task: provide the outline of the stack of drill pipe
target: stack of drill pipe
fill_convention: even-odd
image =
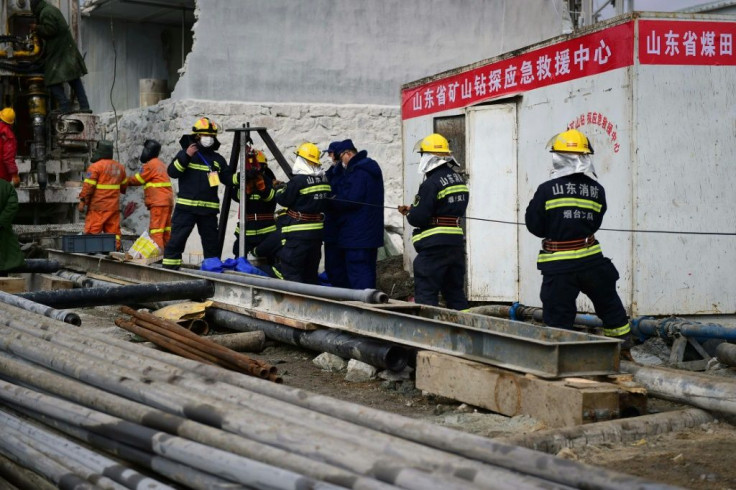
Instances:
[[[187,358],[211,364],[219,365],[234,370],[280,383],[282,379],[278,376],[276,367],[258,360],[253,359],[201,337],[172,321],[161,318],[149,313],[137,311],[124,305],[120,310],[133,318],[132,322],[121,319],[116,319],[115,324],[150,341],[163,348]]]
[[[108,445],[132,446],[153,458],[161,457],[231,481],[253,485],[257,474],[259,487],[294,488],[298,481],[305,488],[391,489],[554,488],[642,489],[654,488],[651,482],[459,432],[288,387],[105,336],[99,332],[64,328],[60,323],[8,306],[0,316],[0,373],[9,384],[0,385],[0,403],[13,404],[56,420],[58,427],[89,432],[85,440],[100,442],[101,435]]]
[[[115,490],[130,488],[137,488],[153,490],[174,490],[170,486],[142,474],[133,468],[127,467],[108,457],[77,444],[73,443],[41,426],[30,422],[6,410],[0,410],[0,423],[3,427],[4,434],[15,439],[15,447],[21,449],[12,456],[19,459],[30,452],[35,456],[41,455],[41,460],[48,459],[85,480],[92,481],[101,488]],[[10,445],[0,441],[0,452]],[[58,480],[64,480],[64,476]]]

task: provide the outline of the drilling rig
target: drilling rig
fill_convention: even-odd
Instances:
[[[15,222],[24,228],[28,225],[59,225],[79,222],[79,217],[76,208],[80,188],[90,155],[98,139],[99,117],[93,114],[77,113],[63,114],[52,107],[52,101],[45,87],[42,67],[43,43],[30,28],[36,21],[27,0],[5,0],[0,2],[4,31],[0,36],[0,97],[3,107],[12,107],[16,114],[14,130],[18,143],[17,162],[21,184],[18,190],[20,209]],[[69,2],[69,17],[79,10],[75,2]],[[46,0],[54,5],[54,0]],[[78,22],[68,22],[76,26]]]

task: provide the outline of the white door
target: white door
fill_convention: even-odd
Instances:
[[[467,112],[466,161],[470,199],[467,215],[470,219],[466,220],[468,265],[467,283],[469,301],[498,301],[507,302],[518,301],[519,270],[518,265],[518,225],[510,224],[517,221],[518,196],[517,191],[517,128],[515,104],[498,104],[469,108]]]

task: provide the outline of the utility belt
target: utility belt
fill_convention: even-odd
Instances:
[[[430,219],[430,226],[442,226],[461,227],[461,217],[451,216],[435,216]]]
[[[594,235],[591,235],[586,238],[566,241],[555,241],[548,239],[542,239],[542,249],[547,252],[568,251],[573,251],[589,247],[597,242]]]
[[[289,209],[287,212],[288,216],[289,216],[300,221],[309,222],[322,222],[324,218],[323,213],[303,213]]]
[[[271,213],[263,214],[265,213],[261,213],[259,214],[255,213],[253,214],[246,214],[246,221],[274,221],[275,219],[274,215]]]

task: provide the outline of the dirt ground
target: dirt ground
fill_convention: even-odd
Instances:
[[[506,417],[462,404],[452,400],[423,393],[415,388],[412,378],[402,381],[387,381],[380,378],[360,383],[345,381],[345,372],[323,371],[312,362],[319,353],[268,341],[265,348],[261,353],[247,355],[276,365],[286,385],[298,387],[317,393],[488,437],[494,437],[546,429],[543,424],[528,416]],[[638,476],[654,481],[696,490],[736,490],[736,428],[728,422],[720,421],[689,430],[666,434],[624,445],[589,446],[582,449],[564,450],[560,456]],[[114,326],[111,319],[119,315],[115,306],[91,309],[79,310],[84,324],[104,327],[109,333],[124,337],[131,335]],[[672,403],[650,399],[650,412],[656,412],[681,408]]]

